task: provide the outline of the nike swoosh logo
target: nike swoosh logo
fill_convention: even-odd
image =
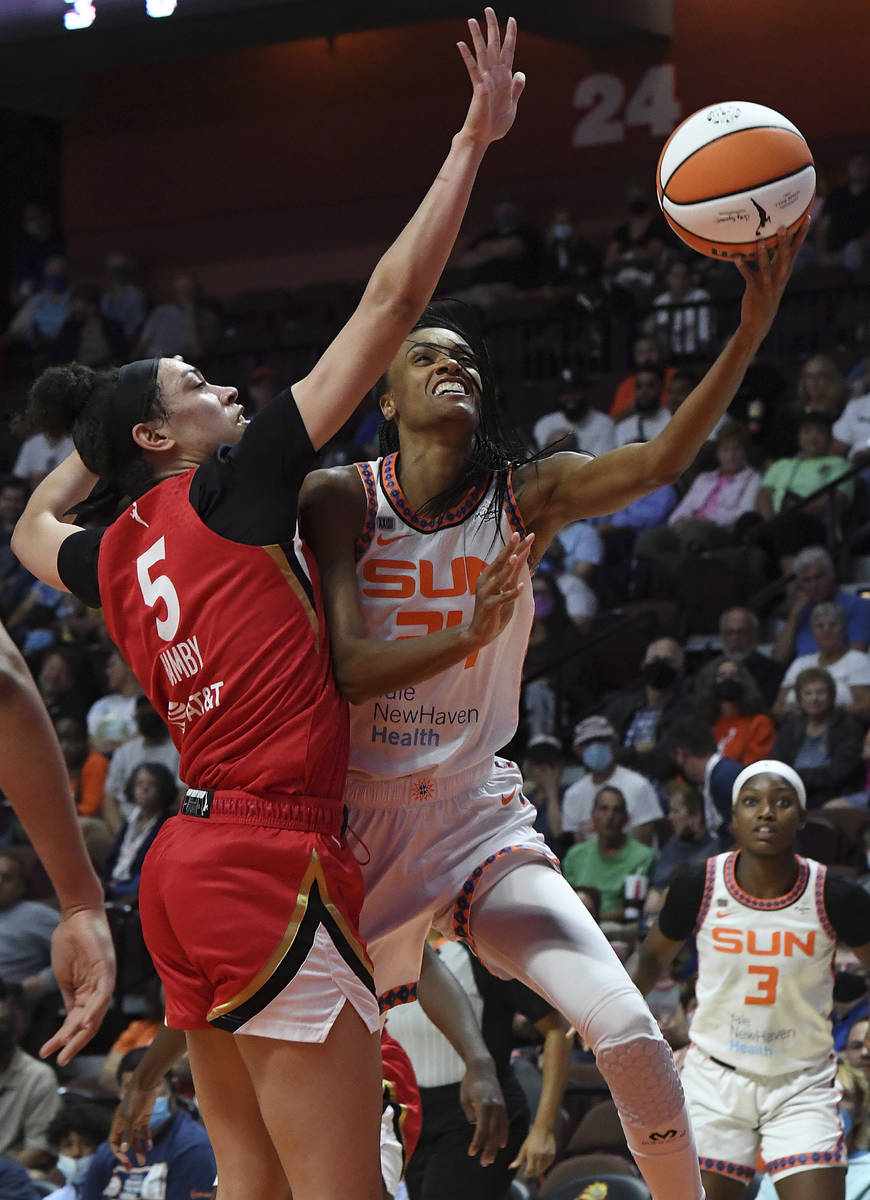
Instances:
[[[501,796],[501,801],[503,805],[509,804],[513,798],[517,790],[516,785],[512,790],[510,794],[506,796],[503,793]]]
[[[714,916],[718,919],[724,918],[728,918],[734,915],[731,911],[727,912],[716,912]]]
[[[411,535],[403,534],[388,538],[387,538],[379,534],[376,540],[379,546],[386,546]]]

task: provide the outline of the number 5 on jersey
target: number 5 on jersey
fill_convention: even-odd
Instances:
[[[155,565],[166,557],[164,537],[160,537],[152,546],[136,559],[137,578],[143,599],[148,608],[154,608],[157,603],[162,600],[166,608],[165,617],[156,617],[156,627],[159,637],[166,642],[171,642],[177,633],[180,622],[180,603],[176,589],[167,575],[158,575],[152,579],[150,572]]]

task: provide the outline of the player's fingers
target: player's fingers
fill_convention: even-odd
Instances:
[[[525,88],[526,82],[526,75],[522,72],[515,72],[513,79],[511,93],[511,99],[514,104],[518,101]]]
[[[516,46],[517,34],[517,25],[516,21],[513,17],[509,17],[506,24],[504,38],[501,49],[500,61],[509,68],[512,64]]]
[[[477,84],[480,80],[480,72],[478,68],[476,60],[465,42],[458,42],[457,45],[473,84]]]
[[[483,37],[480,27],[476,18],[469,18],[468,25],[474,47],[475,55],[479,64],[485,69],[486,65],[486,43]]]
[[[497,17],[493,8],[488,6],[485,9],[485,15],[487,30],[487,46],[493,62],[499,61],[501,50],[501,36]]]

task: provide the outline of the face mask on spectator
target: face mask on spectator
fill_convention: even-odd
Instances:
[[[740,681],[734,678],[727,678],[720,681],[715,684],[714,692],[717,699],[727,701],[735,702],[741,700],[743,695],[743,689]]]
[[[641,674],[645,682],[657,690],[663,690],[669,687],[676,679],[679,673],[677,669],[666,659],[654,659],[643,666]]]
[[[848,1003],[860,999],[867,991],[867,980],[863,975],[859,975],[847,970],[838,970],[835,975],[833,986],[833,997],[835,1001]]]
[[[581,752],[582,761],[587,768],[592,771],[600,771],[605,769],[613,763],[613,753],[610,745],[606,742],[592,742],[584,746]]]
[[[163,1095],[156,1098],[149,1122],[149,1127],[153,1130],[168,1120],[171,1115],[170,1100],[168,1095]]]
[[[95,1154],[91,1154],[76,1158],[65,1155],[58,1155],[56,1167],[72,1185],[81,1185],[84,1181]]]
[[[537,594],[534,599],[534,614],[535,618],[547,618],[552,614],[554,606],[554,602],[551,596],[544,594]]]

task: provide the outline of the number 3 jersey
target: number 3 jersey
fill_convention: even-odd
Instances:
[[[429,518],[410,509],[396,476],[396,454],[374,462],[357,464],[368,499],[366,520],[357,544],[357,574],[368,635],[381,640],[420,636],[466,623],[473,617],[476,581],[514,531],[525,534],[509,479],[503,504],[497,502],[494,477],[475,486],[441,517]],[[481,764],[510,741],[516,729],[522,668],[532,623],[534,605],[528,565],[520,573],[524,586],[508,627],[489,644],[429,680],[351,706],[350,776],[357,779],[397,778],[424,770],[431,775],[453,775]]]

